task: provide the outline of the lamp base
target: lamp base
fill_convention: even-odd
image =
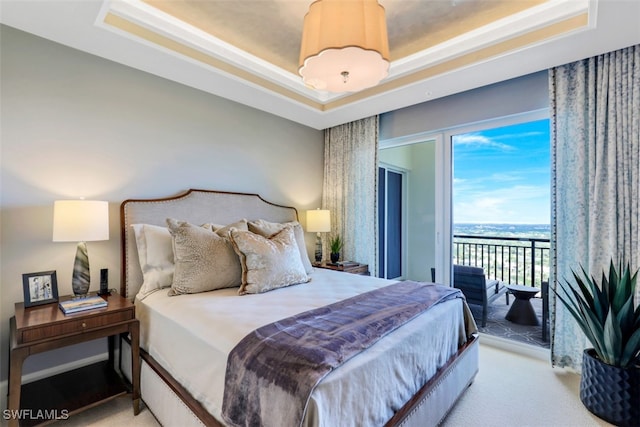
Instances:
[[[72,290],[76,296],[83,296],[87,294],[90,286],[90,271],[87,247],[85,242],[79,242],[77,246],[76,257],[74,262],[74,266],[72,280]]]
[[[322,245],[322,241],[319,233],[318,232],[316,240],[315,257],[315,261],[319,264],[322,260],[323,256]]]

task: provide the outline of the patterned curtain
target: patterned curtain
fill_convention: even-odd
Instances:
[[[551,116],[552,186],[552,217],[551,286],[557,287],[559,282],[572,278],[571,269],[578,271],[580,265],[599,280],[603,270],[608,270],[610,260],[628,262],[632,269],[637,269],[640,265],[640,44],[628,48],[555,68],[549,74]],[[551,361],[554,366],[566,367],[581,371],[582,350],[591,346],[566,309],[550,293],[552,334]]]
[[[340,235],[344,241],[341,258],[367,264],[373,276],[377,270],[377,175],[378,153],[378,117],[376,116],[341,125],[325,130],[325,156],[324,179],[322,204],[324,209],[330,210],[332,231],[329,236]],[[323,253],[329,254],[328,237],[323,242]]]

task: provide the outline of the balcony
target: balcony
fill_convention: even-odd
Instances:
[[[453,244],[453,264],[468,265],[484,268],[487,279],[496,279],[508,284],[515,284],[542,288],[542,282],[548,282],[550,267],[549,261],[550,247],[550,240],[542,238],[485,236],[455,234]],[[486,327],[479,330],[484,333],[548,348],[548,333],[543,335],[542,324],[542,312],[543,302],[541,292],[530,300],[541,324],[537,326],[529,326],[514,324],[504,318],[514,299],[510,294],[510,306],[505,305],[505,299],[501,298],[490,304],[489,313]],[[470,306],[477,320],[480,307]]]

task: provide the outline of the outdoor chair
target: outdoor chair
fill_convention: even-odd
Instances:
[[[505,293],[506,299],[506,304],[509,305],[509,294],[504,284],[497,280],[487,280],[483,268],[463,265],[453,265],[453,283],[454,287],[460,289],[465,296],[467,303],[482,306],[482,315],[481,326],[486,327],[488,307],[491,303]]]

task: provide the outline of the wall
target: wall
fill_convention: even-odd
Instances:
[[[297,207],[303,221],[304,209],[320,207],[323,167],[323,133],[248,107],[217,97],[2,26],[0,30],[1,119],[0,292],[0,379],[7,380],[8,320],[14,313],[14,303],[22,301],[22,273],[57,270],[59,295],[71,294],[70,280],[76,243],[52,243],[52,209],[54,200],[80,197],[110,201],[110,241],[88,243],[93,291],[98,288],[100,268],[109,268],[110,288],[120,288],[119,204],[127,198],[153,198],[176,194],[190,188],[199,188],[258,193],[269,201]],[[26,373],[58,365],[106,351],[105,341],[89,344],[29,357],[25,365]],[[313,245],[313,235],[308,235],[308,244]]]
[[[427,102],[382,114],[380,118],[380,140],[387,140],[422,133],[431,133],[463,125],[549,108],[548,91],[548,75],[546,71],[532,74]]]
[[[411,280],[426,281],[431,281],[430,268],[435,267],[436,233],[435,213],[436,208],[435,195],[435,142],[431,141],[410,145],[411,151],[412,166],[411,178],[408,184],[408,195],[411,205],[411,213],[408,219],[408,226],[411,231],[408,236],[409,252],[411,256],[408,266],[408,273]]]
[[[411,169],[411,146],[402,146],[398,147],[379,149],[379,162],[384,163],[398,167],[402,169]]]

